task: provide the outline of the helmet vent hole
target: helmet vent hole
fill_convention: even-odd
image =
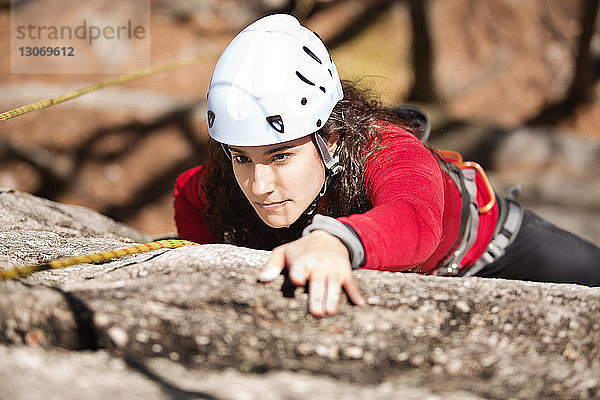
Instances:
[[[320,86],[319,89],[324,93],[326,93],[326,89],[322,86]]]
[[[312,58],[320,64],[322,64],[322,62],[308,47],[304,46],[303,45],[303,50]]]
[[[333,75],[331,69],[328,69],[328,71],[331,77],[333,77]]]
[[[308,104],[307,103],[307,99],[306,98],[302,98],[301,100],[301,104],[304,105]]]
[[[322,123],[320,119],[318,121],[317,119],[316,126],[319,127],[320,127]]]
[[[208,127],[211,128],[214,124],[215,116],[214,112],[210,111],[207,111],[207,115]]]
[[[312,86],[315,86],[315,84],[304,76],[298,71],[296,71],[296,75],[304,82]]]
[[[266,117],[266,119],[269,124],[272,128],[278,132],[283,134],[284,132],[284,124],[281,116],[279,115],[272,115],[274,116],[270,116]]]

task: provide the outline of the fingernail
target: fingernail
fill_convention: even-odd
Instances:
[[[280,274],[280,270],[277,267],[273,266],[268,266],[259,276],[259,280],[264,281],[269,281],[274,279]]]

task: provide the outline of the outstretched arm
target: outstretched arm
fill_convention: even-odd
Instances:
[[[382,138],[381,149],[367,161],[365,173],[365,185],[373,208],[364,213],[337,218],[337,220],[351,227],[361,240],[365,254],[365,268],[392,271],[402,271],[424,263],[430,258],[442,240],[445,203],[444,178],[443,173],[434,155],[413,135],[391,124],[387,124],[382,130]]]

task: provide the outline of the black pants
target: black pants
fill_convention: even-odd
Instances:
[[[506,248],[506,253],[501,257],[485,267],[475,275],[483,277],[500,278],[547,282],[568,283],[576,283],[591,286],[600,286],[600,249],[592,244],[547,222],[529,210],[525,210],[521,228],[514,242]]]

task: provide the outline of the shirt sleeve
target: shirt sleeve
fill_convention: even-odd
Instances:
[[[174,190],[174,201],[175,221],[180,238],[200,243],[215,243],[216,241],[214,236],[210,231],[204,219],[206,204],[206,199],[202,191],[200,186],[203,176],[203,171],[202,166],[197,166],[184,172],[177,178]]]
[[[352,227],[359,236],[365,251],[365,268],[393,271],[402,271],[421,264],[429,258],[441,241],[444,204],[444,190],[443,173],[432,153],[413,135],[391,124],[386,124],[382,130],[382,148],[369,159],[366,166],[365,183],[373,208],[365,213],[337,219]]]

